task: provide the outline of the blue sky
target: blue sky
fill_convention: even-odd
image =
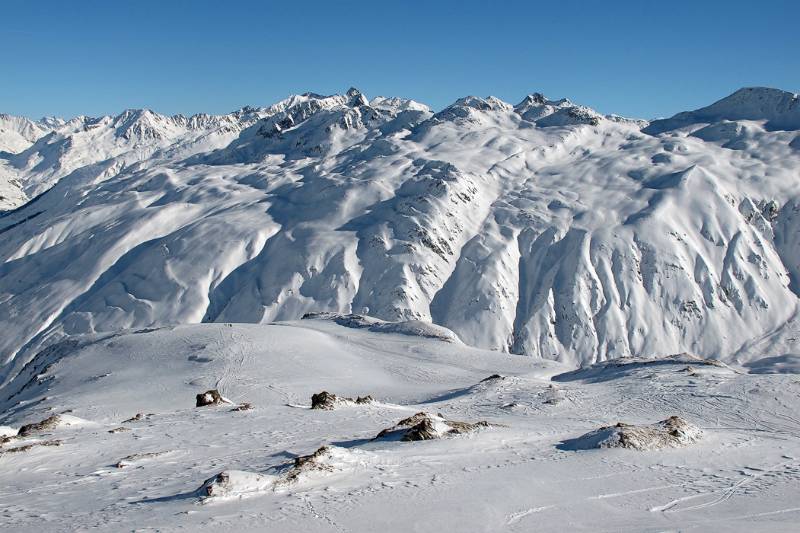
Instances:
[[[129,107],[147,107],[163,113],[227,112],[245,105],[267,105],[294,93],[310,91],[322,93],[344,92],[352,84],[370,96],[381,94],[414,98],[438,109],[465,95],[494,95],[516,104],[526,93],[540,91],[553,98],[565,96],[603,112],[650,118],[705,105],[743,86],[764,85],[800,92],[800,1],[608,1],[506,2],[448,1],[408,2],[292,1],[86,1],[2,0],[0,8],[0,112],[30,116],[116,113]]]

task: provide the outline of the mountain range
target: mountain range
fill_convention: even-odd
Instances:
[[[8,382],[44,347],[74,335],[206,322],[272,323],[316,312],[364,315],[391,322],[433,322],[474,347],[556,360],[574,367],[621,357],[652,357],[684,352],[741,364],[796,352],[800,282],[800,97],[778,89],[746,88],[704,108],[653,121],[629,119],[533,93],[514,106],[495,98],[464,97],[438,112],[409,99],[366,96],[356,89],[330,97],[307,92],[266,107],[241,109],[226,115],[165,116],[148,110],[128,110],[114,117],[32,120],[0,114],[0,314],[0,378]]]

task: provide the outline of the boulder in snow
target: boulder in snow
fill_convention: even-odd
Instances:
[[[312,409],[327,410],[332,410],[341,405],[356,404],[369,404],[374,402],[373,396],[369,395],[355,398],[355,399],[347,397],[340,397],[326,391],[324,391],[312,395]]]
[[[682,447],[698,441],[702,435],[702,431],[696,426],[677,416],[672,416],[667,419],[650,425],[633,425],[620,422],[612,426],[605,426],[576,438],[561,443],[560,448],[566,450],[579,450],[609,448],[626,448],[638,450],[652,450],[666,448]]]
[[[394,426],[384,429],[373,440],[390,440],[411,441],[430,440],[470,432],[482,427],[490,427],[489,422],[481,421],[473,423],[447,420],[440,415],[435,416],[424,412],[420,412],[399,422]]]
[[[196,407],[201,407],[211,405],[215,405],[224,403],[224,399],[216,389],[212,389],[200,394],[197,394],[196,399]]]
[[[34,442],[10,448],[4,448],[0,447],[0,456],[10,453],[17,453],[29,451],[33,448],[42,446],[46,447],[55,446],[61,446],[61,440],[48,440],[46,441],[42,441]]]
[[[18,436],[21,437],[25,437],[44,431],[56,428],[62,418],[58,415],[53,415],[38,422],[24,425],[19,429]]]
[[[271,490],[277,478],[274,476],[236,470],[227,470],[220,473],[206,480],[197,491],[198,495],[204,500],[216,499],[241,498],[256,495]]]
[[[294,483],[310,475],[317,474],[329,474],[344,470],[353,465],[364,461],[364,453],[330,445],[326,445],[317,449],[314,453],[296,457],[291,468],[287,470],[279,481],[280,484]]]

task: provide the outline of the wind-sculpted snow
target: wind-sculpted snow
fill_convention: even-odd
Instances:
[[[645,357],[684,352],[743,363],[759,357],[784,355],[795,330],[800,256],[798,206],[800,156],[794,124],[797,100],[773,90],[743,90],[707,108],[650,124],[601,114],[578,105],[533,94],[514,107],[495,98],[466,97],[434,115],[422,104],[397,98],[368,98],[353,88],[344,95],[322,96],[307,92],[262,109],[249,108],[224,116],[165,117],[149,111],[127,111],[120,116],[66,121],[19,153],[0,156],[0,173],[8,168],[33,201],[0,216],[0,351],[7,380],[39,349],[68,335],[199,322],[266,322],[296,319],[313,312],[368,315],[385,321],[429,321],[449,329],[466,344],[580,365],[620,357]]]

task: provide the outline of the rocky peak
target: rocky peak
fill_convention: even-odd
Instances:
[[[346,92],[346,96],[348,99],[348,105],[351,107],[369,106],[369,100],[357,89],[352,87]]]
[[[573,104],[569,99],[550,100],[540,93],[534,93],[526,96],[518,105],[514,106],[514,111],[524,119],[533,122],[542,127],[586,124],[591,125],[597,125],[604,117],[590,108]]]

